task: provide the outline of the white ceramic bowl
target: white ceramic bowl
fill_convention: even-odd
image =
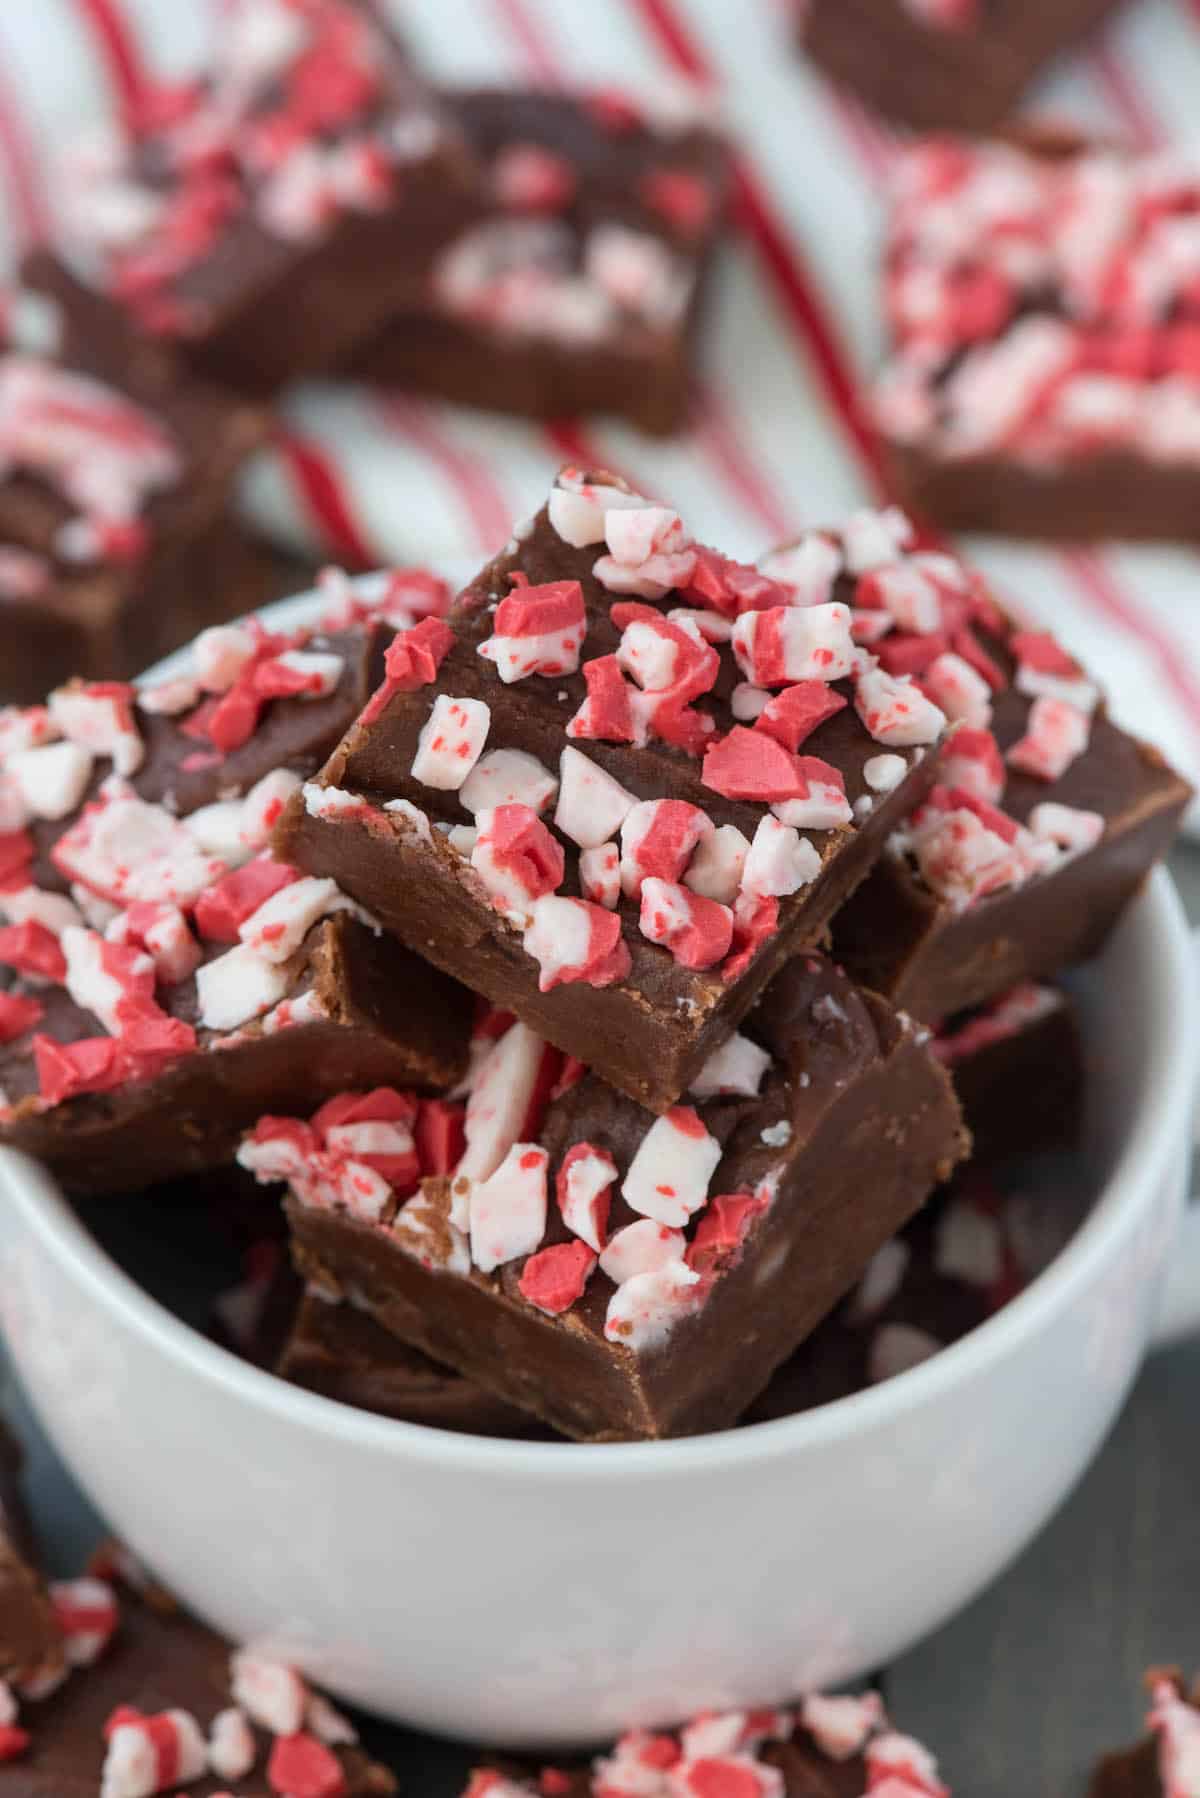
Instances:
[[[1194,980],[1188,937],[1174,888],[1160,872],[1081,985],[1092,1079],[1091,1145],[1102,1195],[1086,1223],[1051,1268],[996,1318],[928,1363],[883,1386],[795,1418],[680,1443],[589,1446],[514,1443],[468,1438],[377,1419],[285,1385],[212,1346],[159,1307],[104,1256],[40,1169],[12,1155],[0,1157],[0,1301],[13,1355],[52,1438],[104,1515],[190,1605],[235,1639],[265,1638],[343,1697],[410,1724],[479,1740],[550,1747],[591,1741],[632,1723],[662,1723],[699,1707],[777,1701],[881,1665],[972,1597],[1030,1539],[1084,1468],[1120,1406],[1154,1325],[1162,1268],[1179,1226],[1195,1060]]]

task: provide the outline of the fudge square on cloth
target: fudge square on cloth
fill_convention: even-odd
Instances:
[[[283,806],[323,761],[382,674],[384,647],[397,627],[449,602],[443,584],[415,570],[380,579],[369,601],[335,595],[318,626],[281,634],[251,620],[202,632],[193,647],[188,672],[154,687],[78,682],[55,690],[44,706],[0,711],[0,1142],[40,1157],[77,1192],[127,1191],[229,1161],[241,1130],[269,1107],[318,1102],[356,1080],[442,1088],[461,1072],[471,1011],[467,992],[401,948],[328,879],[307,878],[269,853],[267,838]]]
[[[67,1653],[64,1666],[36,1681],[0,1683],[0,1702],[9,1721],[0,1721],[0,1782],[7,1798],[146,1798],[157,1792],[186,1792],[196,1798],[279,1798],[389,1798],[398,1789],[392,1774],[360,1748],[354,1725],[290,1667],[253,1648],[237,1649],[189,1615],[116,1543],[98,1548],[84,1577],[55,1582],[49,1589]]]
[[[893,1728],[878,1692],[853,1695],[809,1694],[793,1708],[701,1713],[668,1734],[631,1729],[589,1764],[541,1767],[506,1760],[475,1769],[461,1798],[616,1798],[636,1793],[642,1798],[859,1798],[862,1793],[883,1792],[887,1798],[950,1798],[949,1789],[939,1779],[936,1758],[919,1742]]]
[[[791,954],[814,941],[931,782],[946,715],[908,679],[887,674],[856,641],[850,569],[899,556],[890,520],[866,513],[757,570],[696,544],[675,512],[647,501],[613,475],[563,470],[545,506],[461,595],[447,620],[426,620],[389,651],[387,679],[320,774],[287,808],[274,842],[281,859],[332,878],[412,947],[655,1111],[671,1106]],[[978,602],[978,584],[946,557],[915,561],[904,578],[952,594],[965,632]]]
[[[224,391],[168,369],[107,306],[92,299],[52,259],[40,254],[27,261],[23,282],[0,297],[0,698],[30,702],[73,672],[95,677],[128,676],[212,624],[265,600],[270,571],[228,517],[231,489],[240,465],[265,434],[265,416]]]
[[[1025,89],[1052,59],[1081,41],[1115,11],[1121,0],[1049,0],[1041,6],[1026,0],[812,0],[799,7],[803,47],[825,72],[886,116],[918,130],[954,130],[981,134],[998,126],[1011,114]]]
[[[613,93],[579,94],[490,90],[443,96],[485,171],[487,211],[438,253],[427,295],[416,307],[402,311],[352,359],[352,373],[466,404],[544,418],[616,412],[647,432],[668,433],[684,423],[688,405],[695,336],[728,183],[728,157],[722,141],[696,118],[677,109],[652,117]]]
[[[413,75],[382,14],[368,0],[235,0],[222,13],[214,62],[200,80],[151,87],[125,136],[78,144],[64,169],[64,240],[73,263],[144,331],[179,345],[197,366],[249,391],[270,392],[288,378],[328,368],[425,283],[433,254],[477,208],[475,167],[461,133],[436,99]]]
[[[728,1038],[698,1077],[689,1100],[658,1118],[564,1058],[524,1025],[490,1013],[475,1044],[464,1112],[395,1092],[344,1095],[310,1119],[265,1117],[242,1145],[238,1161],[262,1179],[290,1182],[287,1210],[298,1269],[323,1292],[349,1298],[401,1339],[568,1435],[582,1439],[654,1439],[731,1425],[780,1363],[860,1275],[868,1261],[965,1154],[968,1141],[949,1079],[929,1051],[927,1035],[815,954],[796,957],[769,987],[742,1033]]]
[[[986,529],[1030,537],[1200,540],[1200,151],[1183,145],[1138,153],[1069,135],[1041,133],[999,143],[935,139],[912,146],[900,159],[893,189],[883,295],[893,350],[878,387],[877,408],[901,497],[917,514],[951,529]]]
[[[905,674],[954,721],[938,762],[936,781],[833,921],[835,949],[857,979],[934,1025],[1094,955],[1173,838],[1192,791],[1155,748],[1120,729],[1107,714],[1100,689],[1050,632],[1023,630],[993,600],[978,609],[972,634],[964,637],[955,622],[955,601],[913,580],[911,558],[861,576],[853,600],[859,610],[874,604],[881,634],[873,647],[882,669]],[[902,543],[911,528],[898,511],[890,516]]]
[[[1192,1774],[1200,1748],[1200,1680],[1189,1689],[1177,1668],[1151,1668],[1143,1680],[1151,1701],[1147,1721],[1150,1733],[1134,1746],[1105,1754],[1094,1767],[1087,1798],[1186,1798],[1194,1783]]]

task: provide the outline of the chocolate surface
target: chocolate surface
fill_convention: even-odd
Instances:
[[[474,406],[538,417],[615,413],[656,435],[677,429],[686,417],[695,332],[728,182],[725,149],[713,132],[699,126],[667,130],[632,110],[614,119],[598,98],[530,90],[472,90],[443,97],[482,168],[488,206],[483,219],[440,253],[424,302],[397,313],[377,336],[355,350],[349,370],[360,377]],[[680,305],[666,314],[615,300],[586,268],[589,239],[611,227],[636,234],[638,245],[668,259],[681,285]],[[506,227],[513,234],[506,249],[542,303],[514,309],[501,294],[453,304],[440,273],[477,243],[485,260],[489,236]],[[540,185],[507,198],[512,158],[528,158],[530,149],[542,154]],[[580,329],[580,310],[586,305],[592,321]]]
[[[322,771],[313,794],[292,801],[274,838],[278,856],[313,872],[328,873],[412,948],[525,1022],[652,1110],[667,1109],[792,954],[821,939],[829,920],[865,875],[891,832],[935,778],[933,758],[909,748],[898,784],[884,795],[871,794],[863,769],[881,750],[849,704],[812,731],[803,744],[805,754],[822,758],[843,776],[848,804],[864,801],[872,808],[849,824],[804,833],[822,859],[816,878],[779,901],[777,927],[758,943],[746,969],[727,979],[718,967],[693,972],[640,932],[637,900],[621,899],[617,916],[632,965],[628,977],[599,988],[573,981],[540,991],[537,962],[524,949],[520,932],[493,907],[469,865],[436,827],[429,834],[409,817],[381,808],[396,797],[418,807],[435,827],[469,820],[455,792],[437,790],[412,777],[413,757],[436,694],[482,700],[492,712],[487,747],[520,749],[556,773],[563,749],[576,748],[640,800],[673,798],[699,806],[716,826],[734,825],[752,839],[765,807],[722,797],[701,781],[701,759],[655,739],[644,745],[567,738],[564,727],[586,695],[583,673],[502,683],[478,648],[491,634],[495,603],[507,595],[515,575],[537,584],[577,580],[585,598],[588,660],[615,652],[621,636],[609,614],[617,595],[604,589],[592,574],[597,548],[574,549],[559,536],[543,509],[531,526],[462,593],[450,618],[456,637],[432,685],[396,694],[370,722],[355,724]],[[714,692],[695,704],[720,734],[735,723],[729,697],[736,675],[730,658],[723,662]],[[319,815],[322,791],[351,792],[366,805]],[[580,892],[578,850],[567,840],[564,896]],[[833,683],[845,699],[849,682]]]
[[[61,1635],[38,1565],[32,1530],[20,1486],[20,1449],[0,1418],[0,1680],[28,1680],[54,1674],[64,1662]]]
[[[1121,0],[1057,0],[1038,8],[1017,0],[990,0],[978,21],[956,28],[923,21],[905,0],[814,0],[801,11],[801,37],[805,50],[825,72],[886,116],[918,130],[952,129],[972,133],[986,132],[1005,121],[1030,83],[1056,55],[1072,47],[1116,10]]]
[[[577,1303],[552,1317],[525,1299],[519,1287],[524,1263],[514,1260],[492,1272],[449,1273],[405,1253],[391,1231],[336,1209],[287,1200],[297,1265],[323,1291],[348,1297],[402,1339],[569,1435],[589,1439],[682,1435],[723,1427],[735,1419],[777,1366],[860,1274],[866,1262],[961,1158],[965,1144],[948,1081],[914,1033],[872,994],[859,993],[821,957],[794,960],[768,990],[748,1029],[776,1062],[758,1099],[716,1098],[698,1103],[698,1115],[723,1151],[710,1183],[712,1193],[776,1193],[766,1209],[750,1219],[741,1242],[719,1257],[699,1309],[684,1310],[663,1338],[636,1351],[604,1334],[613,1283],[597,1269]],[[539,1138],[555,1166],[569,1146],[583,1141],[607,1151],[624,1174],[652,1119],[589,1075],[549,1105]],[[609,1222],[615,1231],[638,1216],[619,1196]],[[565,1224],[553,1213],[543,1239],[549,1244],[569,1240]],[[861,1163],[869,1155],[871,1178],[864,1181]]]
[[[952,1020],[935,1039],[935,1054],[950,1071],[973,1143],[973,1164],[984,1166],[1007,1155],[1026,1154],[1048,1148],[1077,1146],[1082,1120],[1085,1069],[1078,1020],[1073,1004],[1060,988],[1028,986],[1002,998],[995,1005]]]
[[[149,1716],[177,1708],[191,1713],[206,1737],[214,1717],[232,1703],[229,1676],[230,1644],[182,1611],[144,1602],[123,1586],[119,1591],[121,1618],[116,1634],[95,1665],[75,1671],[53,1697],[22,1708],[22,1724],[33,1736],[28,1753],[4,1768],[3,1781],[7,1798],[96,1798],[105,1754],[104,1728],[117,1706],[128,1706]],[[344,1798],[388,1798],[397,1788],[393,1776],[355,1745],[332,1750],[342,1770]],[[251,1773],[232,1782],[212,1774],[188,1783],[185,1790],[199,1798],[216,1798],[234,1788],[241,1798],[270,1798],[276,1790],[265,1774],[272,1737],[256,1728],[257,1764]]]

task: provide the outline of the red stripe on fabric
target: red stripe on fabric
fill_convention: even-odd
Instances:
[[[1103,559],[1093,551],[1076,550],[1063,553],[1062,560],[1097,612],[1108,618],[1152,651],[1159,666],[1164,682],[1187,717],[1192,729],[1200,742],[1200,682],[1180,655],[1178,641],[1159,627],[1152,613],[1129,599]]]
[[[277,433],[275,445],[287,465],[295,489],[310,520],[330,550],[352,568],[370,568],[378,562],[355,519],[343,480],[332,458],[314,440],[291,431]]]
[[[734,215],[770,275],[793,328],[800,335],[827,395],[878,494],[887,492],[880,445],[862,398],[854,371],[799,247],[790,238],[756,173],[743,155],[734,168]],[[670,0],[629,0],[678,73],[711,85],[713,70]]]
[[[488,555],[496,553],[512,531],[513,515],[505,496],[493,478],[485,460],[463,450],[438,427],[433,409],[396,394],[375,396],[383,419],[406,437],[435,464],[456,491],[475,531],[477,549]]]
[[[20,249],[25,250],[50,239],[51,226],[39,175],[38,162],[23,114],[4,73],[4,58],[0,58],[0,162],[3,166],[4,180],[10,195],[14,222],[20,239]]]
[[[535,79],[547,85],[559,85],[562,80],[562,68],[550,46],[543,28],[536,23],[520,0],[492,0],[493,8],[503,26],[516,40]]]
[[[1129,60],[1116,51],[1110,42],[1104,41],[1090,54],[1089,61],[1094,77],[1120,122],[1122,128],[1136,149],[1147,151],[1157,148],[1164,142],[1163,128],[1152,104],[1132,72]]]
[[[791,515],[769,478],[747,452],[723,398],[710,387],[702,391],[699,411],[694,424],[697,437],[728,486],[757,517],[776,542],[796,533],[799,524]]]
[[[142,58],[139,44],[118,0],[74,0],[76,8],[88,27],[102,55],[123,119],[127,126],[137,117],[150,80]]]

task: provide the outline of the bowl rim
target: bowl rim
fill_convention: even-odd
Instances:
[[[1005,1358],[1086,1286],[1112,1244],[1159,1188],[1187,1135],[1200,1043],[1200,1010],[1191,937],[1180,899],[1168,872],[1159,866],[1117,929],[1143,935],[1140,951],[1149,968],[1146,1001],[1153,1030],[1132,1125],[1086,1219],[1047,1268],[1001,1311],[925,1362],[884,1383],[789,1417],[674,1441],[598,1443],[529,1442],[479,1436],[378,1416],[295,1386],[204,1337],[137,1284],[96,1242],[41,1164],[0,1147],[0,1191],[46,1255],[144,1342],[147,1352],[160,1354],[243,1404],[267,1409],[296,1427],[374,1454],[498,1478],[572,1481],[686,1476],[785,1459],[886,1422],[935,1400]],[[270,622],[299,622],[318,602],[312,592],[277,602],[259,614]],[[159,662],[142,680],[166,678],[187,650]]]

